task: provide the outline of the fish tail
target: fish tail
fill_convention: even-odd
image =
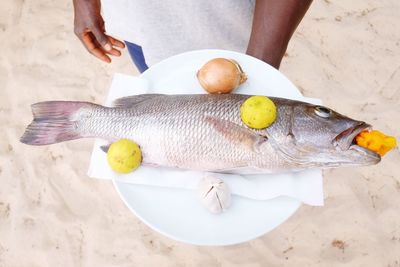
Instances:
[[[57,143],[65,141],[77,139],[83,137],[77,128],[76,122],[79,122],[80,114],[85,112],[86,108],[90,109],[97,105],[86,102],[60,101],[48,101],[46,102],[40,102],[32,105],[33,121],[26,129],[20,140],[23,143],[31,145],[45,145]]]

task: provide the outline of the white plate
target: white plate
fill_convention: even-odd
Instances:
[[[199,245],[228,245],[240,243],[259,237],[278,226],[290,217],[300,206],[301,202],[295,199],[287,197],[281,197],[271,200],[262,201],[252,200],[237,196],[233,196],[232,207],[226,212],[219,215],[213,215],[207,212],[201,205],[196,193],[191,190],[164,188],[149,186],[135,185],[114,181],[115,188],[131,211],[145,223],[153,229],[173,239],[188,243]],[[150,92],[171,94],[171,87],[174,94],[204,93],[196,78],[196,72],[204,63],[213,58],[220,57],[235,59],[243,68],[248,76],[248,80],[235,92],[247,94],[277,96],[294,99],[304,99],[296,87],[284,76],[280,72],[263,62],[247,55],[230,51],[218,50],[199,50],[181,54],[167,59],[149,68],[142,76],[150,82]]]

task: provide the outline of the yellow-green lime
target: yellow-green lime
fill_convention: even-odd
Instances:
[[[276,117],[276,107],[272,100],[267,97],[263,96],[251,96],[241,105],[240,110],[241,119],[248,127],[256,129],[262,129],[267,127],[271,125],[275,121]]]
[[[111,144],[107,153],[107,160],[112,170],[119,173],[128,173],[134,170],[140,166],[142,160],[142,156],[141,151],[138,145],[134,142],[130,140],[126,139],[121,139]]]

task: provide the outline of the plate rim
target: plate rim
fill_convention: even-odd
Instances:
[[[224,246],[231,246],[240,244],[245,243],[258,238],[266,234],[275,229],[285,222],[297,212],[302,205],[301,201],[291,197],[287,196],[281,196],[280,198],[290,199],[295,205],[292,212],[285,217],[280,224],[275,226],[267,232],[258,233],[247,238],[239,241],[231,242],[219,242],[218,244],[214,244],[198,242],[194,242],[191,240],[187,240],[173,235],[160,229],[156,226],[152,224],[138,213],[136,210],[131,207],[120,190],[119,186],[124,184],[123,182],[112,179],[113,185],[119,196],[130,211],[142,222],[151,229],[162,235],[163,235],[173,240],[188,244],[199,246],[219,247]],[[169,190],[174,190],[189,191],[188,189],[180,188],[159,188]],[[150,187],[152,186],[146,185],[133,185],[140,187]],[[253,201],[261,201],[265,202],[269,200],[259,200],[247,199]],[[235,198],[245,198],[235,194]],[[129,185],[134,186],[131,184],[127,184]]]

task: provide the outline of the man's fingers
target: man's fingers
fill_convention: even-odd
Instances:
[[[90,51],[89,52],[98,58],[107,63],[110,63],[111,62],[111,58],[107,56],[101,48],[96,48]]]
[[[111,60],[105,53],[99,45],[94,39],[94,36],[90,33],[84,33],[81,39],[83,43],[89,52],[93,55],[105,62],[109,63],[112,61]]]
[[[92,30],[92,32],[97,42],[102,46],[104,50],[109,51],[113,50],[112,49],[112,45],[107,36],[100,28],[96,27],[95,26]]]
[[[106,51],[106,53],[114,56],[121,56],[121,52],[118,50],[114,48],[112,50],[108,51]]]
[[[102,45],[101,46],[100,40],[96,37],[99,36],[99,32],[97,36],[96,36],[94,32],[86,32],[82,34],[81,33],[80,38],[81,40],[87,49],[90,53],[98,58],[103,61],[109,63],[111,62],[111,58],[107,55],[117,56],[121,56],[121,52],[117,49],[113,47],[121,48],[125,45],[121,42],[112,37],[108,36],[103,33],[100,33],[109,41],[106,43],[106,47],[108,44],[111,48],[107,51],[105,46]]]
[[[112,45],[120,48],[125,48],[125,44],[122,42],[110,36],[108,36],[108,38]]]

